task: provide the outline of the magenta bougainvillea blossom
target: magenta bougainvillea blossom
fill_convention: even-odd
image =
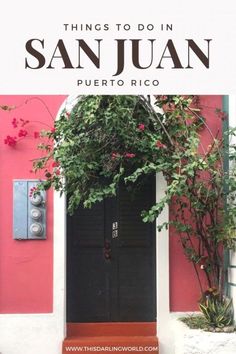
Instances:
[[[8,134],[4,140],[4,144],[9,145],[7,146],[14,147],[17,143],[17,137],[13,136],[15,137],[9,135]]]
[[[111,155],[112,160],[114,160],[120,157],[120,154],[119,153],[113,152]]]
[[[35,186],[31,188],[30,187],[29,196],[29,197],[33,197],[34,193],[36,193],[37,189],[37,187]]]
[[[157,142],[156,140],[156,145],[155,143],[156,147],[165,149],[168,147],[159,140]]]
[[[144,131],[145,129],[145,124],[142,123],[138,125],[138,129],[141,131]]]
[[[18,137],[26,137],[28,135],[28,131],[24,129],[20,129],[18,133]]]
[[[115,152],[114,151],[111,155],[112,160],[114,160],[118,158],[124,157],[130,159],[135,157],[137,155],[133,153],[126,152],[122,154]]]
[[[59,167],[60,166],[59,162],[55,161],[52,162],[52,167],[54,168],[55,167]]]
[[[125,152],[124,157],[129,158],[127,159],[133,158],[137,155],[133,153],[126,153]]]
[[[16,118],[13,118],[12,123],[13,127],[16,128],[18,127],[18,122]]]
[[[34,138],[36,139],[40,137],[40,133],[37,131],[36,130],[33,134]]]
[[[15,117],[12,119],[12,122],[13,128],[17,128],[18,126],[23,127],[29,123],[29,120],[26,120],[22,118],[18,119]]]

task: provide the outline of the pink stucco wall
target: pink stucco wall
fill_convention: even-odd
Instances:
[[[171,228],[170,233],[170,305],[171,311],[187,311],[198,310],[197,302],[200,297],[200,291],[192,265],[184,258],[182,248],[177,235],[176,235]],[[215,108],[222,108],[222,96],[200,96],[200,103],[202,107],[201,115],[207,118],[207,123],[214,136],[218,131],[220,135],[222,131],[222,121],[215,113]],[[207,129],[203,129],[201,133],[201,142],[206,148],[211,142],[211,137]]]
[[[12,179],[18,179],[36,178],[30,172],[32,164],[30,160],[38,155],[34,150],[37,143],[32,134],[43,127],[42,122],[53,127],[53,121],[46,108],[46,105],[54,117],[55,116],[66,96],[39,96],[35,98],[28,96],[0,96],[0,105],[16,105],[17,109],[10,112],[0,111],[1,126],[0,135],[0,253],[0,313],[38,313],[51,312],[53,308],[53,216],[52,190],[48,192],[47,225],[47,241],[17,241],[12,239]],[[181,247],[177,237],[171,230],[170,241],[170,298],[172,311],[178,311],[195,310],[196,302],[199,297],[199,290],[191,264],[187,262],[183,256]],[[221,122],[214,112],[216,107],[222,107],[222,96],[201,96],[201,102],[208,119],[208,123],[214,132],[221,128]],[[22,118],[31,122],[27,127],[30,136],[21,141],[13,148],[4,144],[4,138],[8,135],[15,135],[17,130],[13,128],[11,122],[14,117],[18,119]],[[202,143],[207,146],[210,141],[209,133],[205,129],[202,133]]]
[[[35,149],[37,142],[33,137],[26,138],[19,142],[16,147],[12,148],[4,144],[4,138],[8,135],[15,136],[19,129],[14,129],[11,122],[14,117],[21,118],[35,122],[25,126],[31,136],[36,131],[43,127],[42,123],[37,123],[37,121],[48,124],[53,128],[53,122],[43,103],[36,99],[32,99],[26,104],[24,102],[30,98],[29,96],[0,96],[0,105],[15,105],[19,107],[11,112],[0,111],[1,128],[0,133],[0,243],[0,313],[36,313],[51,312],[53,307],[53,232],[52,228],[53,218],[52,191],[48,192],[47,233],[47,240],[43,241],[34,240],[30,241],[21,241],[13,240],[12,235],[12,179],[20,179],[35,178],[34,174],[30,173],[32,166],[31,159],[36,156]],[[52,113],[55,116],[64,98],[63,96],[40,96]]]

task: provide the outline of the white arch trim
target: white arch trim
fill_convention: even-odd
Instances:
[[[66,259],[66,199],[64,195],[60,196],[59,192],[54,192],[54,281],[54,297],[55,311],[59,314],[60,332],[61,338],[57,338],[61,341],[65,338],[66,330]],[[169,292],[169,231],[164,228],[161,232],[158,232],[156,227],[156,278],[157,328],[157,334],[160,344],[160,349],[162,354],[172,354],[170,327]],[[166,182],[162,174],[160,172],[156,177],[156,201],[158,201],[165,196]],[[66,108],[67,111],[70,111],[78,100],[78,95],[73,95],[68,97],[59,111],[58,117],[62,109]],[[166,206],[156,222],[156,226],[169,221],[169,208]]]

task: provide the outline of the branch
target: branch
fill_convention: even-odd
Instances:
[[[140,99],[144,105],[145,107],[149,112],[152,115],[157,119],[166,135],[171,145],[174,146],[174,144],[171,138],[164,125],[160,119],[157,113],[152,106],[144,96],[140,95]]]

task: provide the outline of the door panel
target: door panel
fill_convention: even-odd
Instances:
[[[68,216],[67,247],[67,313],[69,322],[85,322],[110,321],[110,279],[109,268],[106,261],[104,263],[104,241],[106,237],[105,228],[105,203],[102,202],[95,205],[90,209],[79,208],[73,216]]]
[[[155,200],[155,191],[153,187],[153,181],[149,179],[145,184],[139,186],[137,190],[132,191],[128,191],[124,185],[121,185],[119,189],[118,194],[119,232],[119,241],[120,245],[125,246],[139,246],[146,247],[151,246],[153,239],[153,225],[149,223],[143,223],[141,216],[141,212],[148,209],[154,204]]]
[[[119,316],[121,321],[155,321],[155,300],[156,296],[155,287],[155,232],[153,224],[143,222],[141,216],[141,212],[151,207],[155,201],[155,188],[154,180],[149,178],[145,183],[141,184],[135,192],[129,192],[125,186],[120,186],[118,194],[119,232],[118,244],[119,250],[119,270],[117,283],[119,284],[119,306],[120,312]]]
[[[156,321],[154,307],[155,309],[155,293],[153,290],[153,286],[151,277],[153,273],[152,259],[150,257],[150,253],[148,249],[134,249],[122,253],[119,260],[119,278],[118,282],[119,286],[119,299],[120,321],[132,321],[138,322],[145,321]]]
[[[68,240],[74,247],[78,246],[82,248],[85,247],[99,247],[103,248],[104,243],[105,231],[105,203],[101,202],[94,205],[92,209],[79,208],[73,217],[68,217],[68,232],[67,237],[70,239]]]
[[[155,321],[156,314],[155,295],[155,225],[143,223],[140,215],[142,210],[150,207],[155,202],[155,188],[154,179],[149,178],[145,184],[134,193],[128,192],[125,186],[120,186],[116,198],[109,198],[102,202],[95,205],[90,209],[84,209],[80,207],[72,217],[68,217],[67,278],[67,318],[68,322],[146,321]]]
[[[102,252],[99,252],[95,249],[92,250],[84,250],[77,253],[78,260],[76,260],[77,264],[76,271],[73,272],[73,287],[74,289],[73,294],[68,294],[73,301],[74,302],[68,301],[68,313],[70,313],[70,322],[81,322],[97,322],[101,321],[103,322],[110,321],[110,287],[109,270],[106,263],[104,261]]]

